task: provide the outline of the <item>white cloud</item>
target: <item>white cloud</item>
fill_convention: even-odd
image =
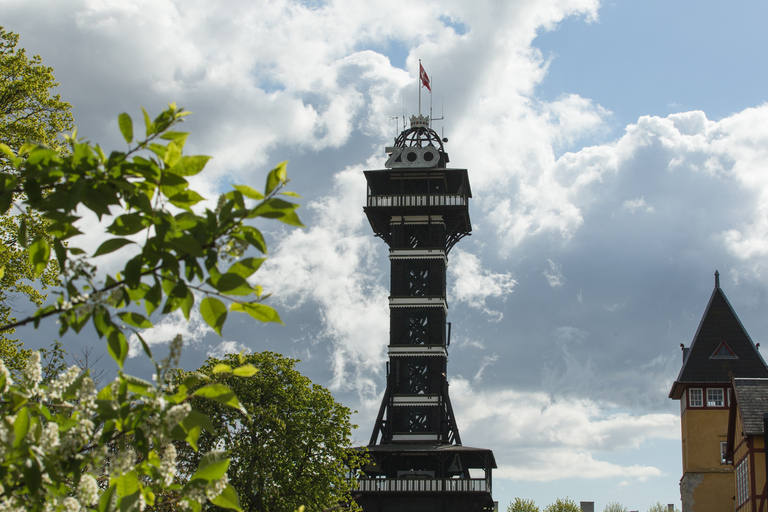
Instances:
[[[200,344],[205,336],[214,332],[202,318],[197,308],[192,308],[189,320],[185,319],[181,311],[177,310],[171,314],[165,315],[151,328],[140,331],[141,336],[150,348],[157,345],[164,345],[170,343],[176,335],[181,335],[185,346]],[[129,338],[129,357],[134,357],[143,354],[140,341],[136,335],[132,334]]]
[[[465,303],[471,307],[482,311],[494,321],[501,321],[503,314],[488,307],[486,302],[489,298],[505,300],[506,296],[512,293],[516,282],[510,273],[496,273],[482,267],[479,257],[457,248],[452,250],[452,255],[448,270],[453,282],[450,288],[449,300]]]
[[[654,213],[654,208],[646,203],[644,197],[640,197],[632,199],[626,201],[622,204],[622,208],[633,214],[639,210],[649,213]]]
[[[336,174],[334,193],[306,206],[315,222],[307,229],[293,231],[281,240],[257,277],[269,292],[274,290],[273,299],[286,306],[298,306],[310,301],[318,305],[323,327],[316,335],[332,344],[331,362],[334,376],[331,388],[335,390],[355,389],[365,401],[374,401],[379,398],[378,391],[381,382],[380,373],[384,365],[384,349],[388,342],[388,292],[380,283],[382,277],[376,269],[375,260],[377,255],[376,238],[362,231],[364,219],[360,205],[361,191],[365,190],[364,178],[359,168],[350,168]]]
[[[499,468],[495,473],[496,478],[506,478],[514,480],[549,481],[564,478],[584,478],[593,479],[620,476],[640,480],[663,475],[658,467],[641,465],[622,465],[599,459],[596,454],[617,452],[640,448],[655,439],[679,439],[679,416],[672,414],[629,414],[614,406],[582,398],[558,398],[543,392],[525,392],[508,389],[496,390],[474,388],[467,379],[451,379],[451,401],[462,426],[465,444],[472,445],[466,434],[471,431],[472,437],[482,441],[483,445],[493,446]]]
[[[556,263],[550,259],[548,259],[549,269],[544,271],[543,274],[547,280],[548,283],[551,288],[555,288],[563,286],[565,282],[565,279],[562,273],[562,265]]]

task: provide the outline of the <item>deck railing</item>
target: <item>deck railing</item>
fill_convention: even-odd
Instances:
[[[437,194],[433,195],[368,195],[367,206],[372,207],[389,207],[412,206],[465,206],[467,203],[467,199],[464,195],[456,194]]]
[[[365,492],[477,492],[491,492],[491,482],[485,479],[381,479],[377,478],[371,479],[363,478],[358,480],[359,485],[358,490]]]

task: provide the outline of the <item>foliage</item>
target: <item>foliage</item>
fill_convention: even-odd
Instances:
[[[626,507],[622,505],[618,502],[609,502],[605,507],[603,512],[628,512],[628,509]]]
[[[43,65],[40,55],[28,58],[24,49],[17,49],[19,36],[0,27],[0,142],[12,148],[18,148],[25,143],[31,141],[45,144],[55,150],[60,151],[64,149],[64,142],[57,138],[62,132],[71,130],[73,120],[70,110],[70,104],[61,100],[60,95],[51,95],[51,90],[58,86],[53,75],[53,69]]]
[[[28,141],[40,142],[59,152],[65,151],[64,141],[58,137],[62,132],[73,128],[69,103],[62,101],[58,95],[51,95],[51,91],[58,85],[53,77],[52,68],[42,65],[41,56],[27,57],[24,49],[17,49],[19,36],[0,27],[0,142],[17,151]],[[26,301],[20,305],[18,299],[24,297],[38,309],[47,297],[41,291],[58,284],[58,269],[54,259],[36,279],[34,269],[30,263],[27,250],[17,242],[22,218],[24,218],[28,237],[46,236],[44,222],[35,211],[28,209],[6,212],[0,219],[0,238],[2,242],[0,253],[0,267],[4,268],[4,273],[0,277],[0,326],[15,321],[14,310],[27,305]],[[30,350],[22,350],[19,340],[9,338],[13,330],[0,332],[0,356],[12,372],[21,372]],[[5,154],[0,154],[0,168],[9,172],[13,172]]]
[[[649,512],[667,512],[668,510],[668,506],[661,503],[661,502],[657,502],[651,506],[648,511]],[[677,512],[678,512],[676,508],[675,510]]]
[[[566,497],[565,499],[557,498],[555,502],[547,506],[544,510],[544,512],[581,512],[580,506],[576,504],[576,502]]]
[[[507,512],[539,512],[539,507],[535,504],[534,500],[529,500],[523,499],[516,497],[514,502],[510,503],[507,508]]]
[[[297,361],[271,352],[263,352],[245,356],[231,355],[221,359],[211,358],[197,371],[232,389],[239,398],[247,414],[211,401],[193,400],[193,409],[210,417],[218,435],[205,431],[198,440],[201,450],[218,448],[227,450],[237,463],[230,468],[229,479],[238,492],[243,508],[254,511],[292,511],[304,504],[308,510],[323,510],[351,500],[350,492],[352,484],[345,476],[350,467],[359,467],[362,460],[361,453],[347,449],[351,444],[350,410],[335,401],[329,391],[299,373],[294,366]],[[180,471],[187,475],[196,465],[202,456],[187,448],[179,448]],[[246,372],[255,374],[249,379],[238,379],[237,374]],[[190,374],[180,374],[180,380]],[[238,365],[242,370],[233,370]]]
[[[247,186],[236,186],[220,198],[217,209],[196,213],[191,208],[204,198],[189,188],[188,178],[202,171],[209,157],[182,155],[186,133],[172,130],[187,113],[173,104],[152,121],[145,112],[146,137],[133,144],[133,124],[128,114],[119,115],[119,128],[129,146],[127,151],[105,154],[100,147],[68,137],[69,153],[62,154],[41,144],[24,144],[17,153],[2,143],[0,150],[14,170],[0,173],[0,214],[14,206],[35,209],[47,223],[44,234],[31,239],[25,221],[19,225],[18,244],[27,248],[35,276],[41,275],[55,254],[63,284],[57,302],[43,307],[28,318],[0,327],[0,331],[49,319],[58,321],[61,335],[71,328],[77,333],[91,322],[99,336],[106,338],[108,352],[118,365],[117,379],[97,393],[90,374],[72,366],[47,384],[43,383],[40,353],[33,351],[21,376],[13,376],[0,364],[0,509],[57,510],[140,511],[147,505],[183,507],[198,511],[207,500],[222,507],[240,510],[236,492],[226,479],[229,457],[218,449],[201,456],[197,468],[188,468],[183,481],[175,481],[176,450],[171,441],[186,442],[195,450],[202,429],[214,430],[208,417],[190,408],[193,397],[203,397],[246,412],[233,392],[223,385],[193,374],[171,390],[167,384],[168,371],[177,365],[182,338],[174,339],[169,357],[157,363],[137,330],[153,326],[148,317],[155,311],[166,314],[180,309],[187,318],[196,302],[195,292],[204,297],[197,306],[205,320],[220,334],[229,311],[245,312],[257,320],[280,322],[276,311],[263,303],[262,288],[247,281],[264,260],[244,255],[251,248],[267,252],[262,234],[246,221],[267,217],[300,226],[295,204],[278,197],[287,181],[284,163],[268,173],[265,195]],[[76,224],[85,209],[113,220],[106,230],[110,236],[91,256],[71,243],[79,232]],[[155,368],[154,384],[122,373],[128,353],[127,330],[134,331]],[[115,275],[98,280],[92,259],[122,249],[125,267]],[[143,303],[146,317],[135,309]],[[235,367],[233,376],[244,372]]]

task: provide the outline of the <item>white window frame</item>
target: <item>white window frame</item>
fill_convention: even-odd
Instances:
[[[748,457],[745,457],[738,465],[736,468],[736,478],[737,482],[736,489],[736,501],[738,506],[743,505],[749,498],[749,484],[748,461]]]
[[[707,407],[724,407],[724,394],[722,388],[707,388]]]
[[[720,463],[723,464],[727,464],[727,442],[720,442],[720,449],[721,459]]]
[[[694,407],[699,408],[704,406],[703,399],[703,388],[691,388],[688,390],[689,404],[688,402],[689,407],[694,408]]]

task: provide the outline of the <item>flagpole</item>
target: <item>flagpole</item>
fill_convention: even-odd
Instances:
[[[422,82],[421,73],[422,66],[421,63],[421,59],[419,59],[419,65],[420,63],[419,72],[419,78],[417,82],[418,83],[419,93],[419,111],[418,113],[420,117],[421,115],[421,87],[422,89],[421,82]]]

